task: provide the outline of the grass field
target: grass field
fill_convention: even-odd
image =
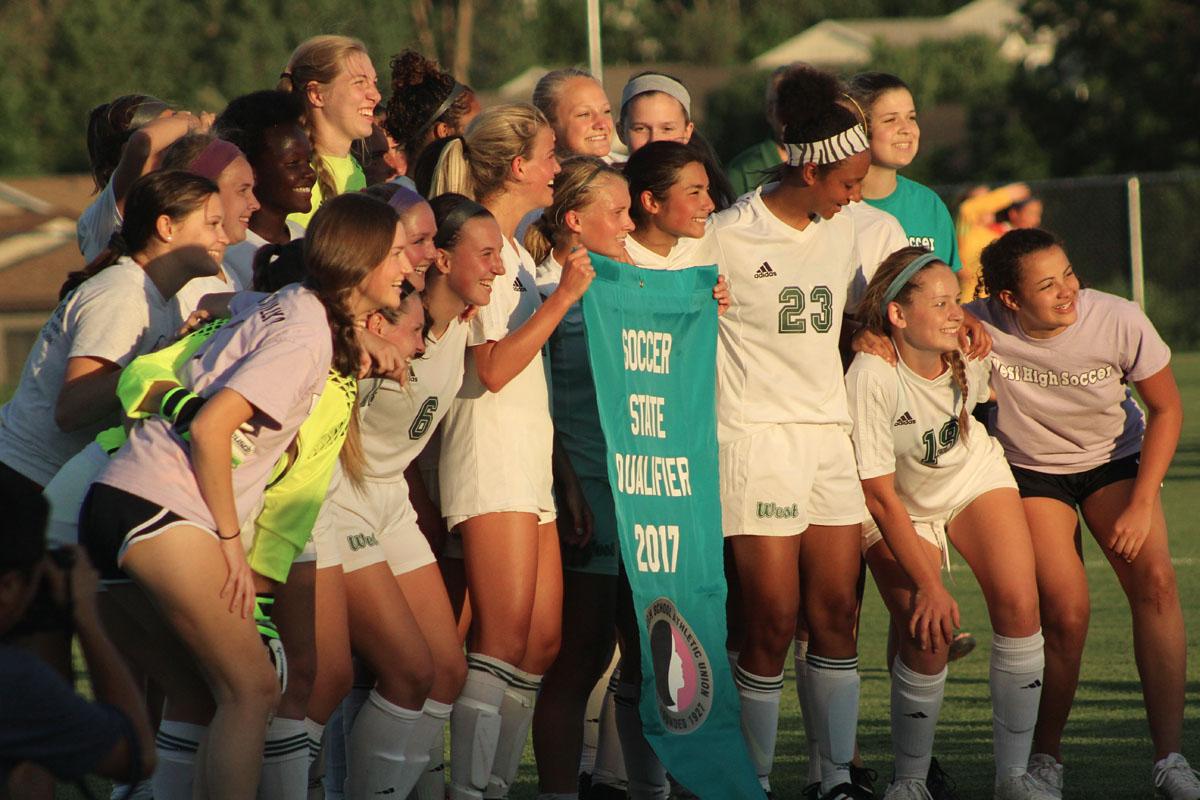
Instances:
[[[1066,734],[1067,798],[1152,798],[1150,775],[1152,753],[1143,712],[1139,682],[1133,663],[1128,610],[1123,594],[1096,544],[1085,535],[1085,560],[1088,566],[1093,611],[1080,688]],[[935,749],[944,767],[955,778],[962,798],[991,798],[991,713],[987,687],[989,626],[982,597],[969,571],[958,558],[952,589],[960,605],[964,625],[978,636],[980,648],[951,668]],[[1200,675],[1200,521],[1200,354],[1178,354],[1173,361],[1186,409],[1184,432],[1163,492],[1183,608],[1190,637],[1188,656],[1191,677]],[[887,617],[873,585],[868,586],[863,614],[860,653],[862,688],[859,733],[860,748],[869,766],[879,771],[881,785],[891,773],[891,745],[888,719],[889,685],[884,660]],[[806,776],[805,746],[789,661],[773,780],[776,797],[798,798]],[[1200,679],[1189,679],[1184,752],[1200,766]],[[515,800],[536,798],[536,778],[531,750],[527,750],[519,781],[510,796]],[[63,800],[79,796],[65,789],[58,794]]]

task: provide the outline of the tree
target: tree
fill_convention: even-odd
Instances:
[[[1027,0],[1024,10],[1031,30],[1050,29],[1057,38],[1056,53],[1049,65],[1017,77],[1013,98],[1024,110],[1028,124],[1049,155],[1054,175],[1176,169],[1200,166],[1200,138],[1196,134],[1196,120],[1200,118],[1200,5],[1186,0]]]

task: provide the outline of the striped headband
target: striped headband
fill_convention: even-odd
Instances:
[[[857,124],[837,134],[819,141],[799,143],[785,143],[787,154],[787,163],[791,166],[801,166],[808,163],[823,165],[833,164],[869,149],[869,143],[865,130],[861,124]]]
[[[934,252],[924,252],[911,260],[890,283],[881,302],[882,315],[886,318],[888,306],[911,280],[915,274],[930,263],[941,261]]]
[[[235,145],[220,138],[213,138],[207,145],[188,166],[187,171],[206,178],[215,182],[225,168],[242,154],[241,150]]]
[[[686,115],[690,118],[691,114],[691,99],[688,90],[679,82],[665,75],[655,73],[651,73],[631,79],[625,86],[622,92],[621,105],[622,110],[635,97],[641,94],[655,91],[664,93],[675,99],[683,106]]]

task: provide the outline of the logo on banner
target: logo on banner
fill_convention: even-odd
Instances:
[[[711,666],[707,654],[691,627],[668,597],[660,597],[647,607],[645,619],[652,660],[658,712],[666,730],[675,734],[687,734],[699,727],[706,719],[712,707],[713,680]]]

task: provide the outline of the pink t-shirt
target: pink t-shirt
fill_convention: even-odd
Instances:
[[[332,359],[332,340],[324,307],[311,290],[293,284],[238,313],[202,347],[183,369],[182,382],[205,399],[226,388],[236,391],[255,407],[245,437],[254,447],[232,474],[237,514],[243,523],[254,510],[274,465],[316,403],[324,387]],[[118,452],[96,480],[144,498],[197,523],[215,529],[213,517],[201,495],[190,463],[188,446],[163,419],[150,418],[134,428],[125,446]]]
[[[1025,336],[1014,315],[994,299],[976,300],[965,307],[986,324],[993,341],[991,384],[997,394],[998,408],[996,434],[1011,465],[1052,474],[1070,474],[1084,471],[1139,452],[1145,427],[1143,415],[1127,384],[1149,378],[1168,365],[1171,352],[1140,308],[1133,302],[1104,292],[1084,289],[1077,296],[1077,321],[1057,336],[1045,340]]]

